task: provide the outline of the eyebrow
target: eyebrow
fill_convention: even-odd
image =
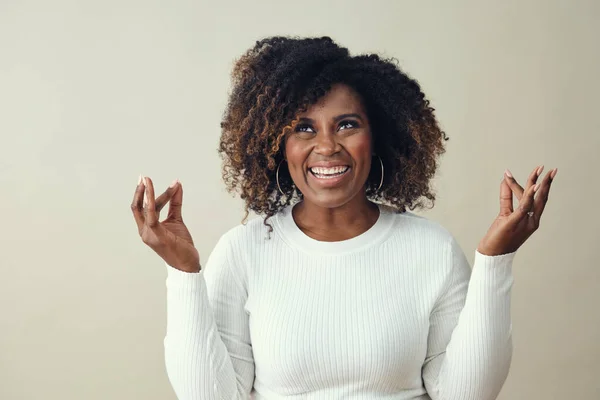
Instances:
[[[356,113],[347,113],[336,116],[334,119],[335,123],[343,119],[353,117],[358,119],[362,122],[362,119],[360,115]],[[314,120],[310,118],[305,117],[301,117],[299,121],[301,122],[305,122],[314,123]]]

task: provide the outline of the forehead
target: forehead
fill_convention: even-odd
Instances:
[[[359,94],[350,86],[343,84],[335,84],[318,102],[309,106],[306,112],[299,113],[299,116],[308,118],[322,116],[333,116],[344,113],[350,113],[352,112],[361,114],[365,113],[363,102]]]

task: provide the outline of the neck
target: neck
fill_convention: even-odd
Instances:
[[[302,201],[293,208],[292,214],[296,224],[306,235],[316,240],[333,242],[350,239],[363,233],[373,226],[379,217],[379,209],[377,205],[369,201],[364,194],[357,196],[347,203],[341,206],[331,208],[327,207],[323,207],[307,201]]]

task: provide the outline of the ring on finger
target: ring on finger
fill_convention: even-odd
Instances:
[[[530,210],[531,211],[527,211],[525,207],[521,206],[520,205],[520,209],[523,210],[521,211],[527,214],[529,218],[530,217],[533,217],[534,213],[534,211]]]

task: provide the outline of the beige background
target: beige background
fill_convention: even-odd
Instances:
[[[226,194],[220,179],[220,161],[216,153],[220,119],[227,95],[231,62],[258,39],[271,34],[329,35],[353,52],[378,52],[398,58],[405,70],[418,79],[435,107],[441,124],[451,138],[435,183],[438,193],[437,206],[423,215],[439,221],[456,235],[471,262],[476,245],[497,212],[498,185],[507,166],[521,181],[539,163],[560,168],[540,230],[524,245],[516,259],[513,309],[515,348],[512,369],[500,399],[600,399],[598,255],[600,215],[598,209],[600,54],[599,1],[417,2],[385,1],[213,1],[22,1],[0,0],[0,204],[5,212],[0,223],[0,399],[30,399],[174,399],[164,368],[162,340],[165,332],[165,269],[160,259],[140,241],[129,207],[139,173],[152,177],[161,189],[178,177],[185,187],[184,214],[204,261],[219,236],[242,219],[242,202]]]

